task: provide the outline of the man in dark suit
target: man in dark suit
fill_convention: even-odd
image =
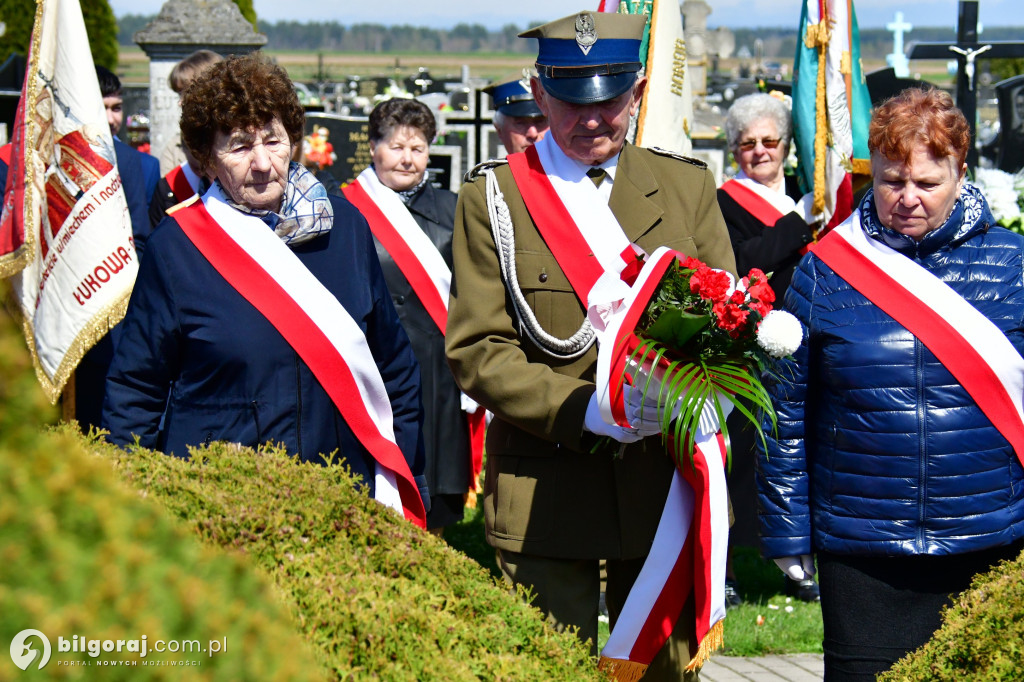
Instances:
[[[136,250],[140,257],[144,249],[146,240],[151,230],[148,214],[150,202],[160,179],[159,161],[153,156],[140,152],[120,140],[118,135],[123,122],[123,106],[122,85],[117,75],[100,65],[96,69],[107,117],[114,143],[117,164],[131,217]]]
[[[160,177],[158,160],[148,154],[140,152],[117,138],[123,121],[123,102],[121,82],[115,74],[100,65],[95,67],[114,144],[117,167],[128,206],[137,256],[141,258],[151,229],[148,213],[150,203]],[[119,330],[115,327],[86,353],[76,369],[74,382],[75,416],[83,430],[87,431],[89,426],[99,426],[107,371],[112,360]]]
[[[535,190],[517,178],[514,164],[491,162],[461,189],[453,243],[454,273],[446,338],[446,354],[461,389],[495,415],[487,433],[484,507],[488,542],[497,549],[499,564],[508,581],[533,588],[534,602],[558,626],[577,626],[580,639],[596,643],[600,588],[599,561],[607,561],[606,599],[613,624],[649,551],[673,473],[673,463],[658,438],[640,439],[644,432],[603,423],[595,399],[596,347],[557,342],[572,337],[585,338],[586,296],[576,291],[566,271],[595,254],[584,251],[570,256],[542,236],[538,223],[547,223],[547,212],[526,207]],[[717,202],[714,178],[703,163],[666,152],[641,149],[625,142],[631,115],[636,113],[646,80],[639,75],[639,45],[646,17],[583,12],[520,34],[538,40],[537,77],[531,80],[532,93],[551,126],[545,138],[533,147],[552,186],[571,214],[585,214],[599,204],[601,220],[578,226],[586,240],[633,243],[648,253],[663,245],[734,273],[733,253]],[[668,642],[653,661],[645,679],[682,679],[695,641],[692,597]],[[514,263],[501,263],[489,215],[495,215],[503,253],[514,253]],[[515,227],[512,235],[504,230],[505,221]],[[616,441],[602,447],[601,435]]]

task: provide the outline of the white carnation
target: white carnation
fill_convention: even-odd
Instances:
[[[974,184],[981,190],[988,202],[991,210],[997,220],[1013,221],[1022,216],[1018,203],[1018,193],[1015,176],[997,169],[978,168],[975,172],[975,179]]]
[[[772,310],[761,322],[757,331],[757,344],[773,357],[780,358],[792,355],[800,346],[803,336],[802,327],[799,321],[790,313],[779,310]]]

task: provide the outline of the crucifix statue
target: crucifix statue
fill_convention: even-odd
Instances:
[[[1024,56],[1024,42],[998,41],[978,42],[978,0],[960,0],[958,18],[957,39],[955,43],[919,43],[913,46],[909,55],[909,59],[945,59],[951,56],[956,56],[959,66],[957,79],[956,98],[957,105],[965,115],[970,126],[973,141],[976,132],[977,106],[976,60],[981,54],[986,59],[1016,58]],[[967,160],[968,165],[973,169],[977,164],[978,156],[976,146],[972,143]]]

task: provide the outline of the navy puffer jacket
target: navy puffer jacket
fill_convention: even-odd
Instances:
[[[784,304],[805,326],[805,341],[792,360],[777,367],[782,378],[766,380],[779,417],[777,434],[766,426],[767,452],[758,456],[758,481],[761,545],[766,558],[793,556],[820,550],[841,554],[893,555],[965,553],[1008,544],[1024,536],[1024,471],[1014,451],[952,375],[917,338],[855,290],[811,252],[799,264]],[[1003,331],[1020,354],[1024,349],[1024,238],[994,225],[994,221],[979,191],[967,184],[948,223],[917,241],[877,225],[870,193],[861,206],[868,234],[909,257],[954,289]]]

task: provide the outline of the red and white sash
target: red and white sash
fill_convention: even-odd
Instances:
[[[768,226],[774,226],[776,222],[792,209],[795,203],[788,195],[778,193],[773,191],[761,184],[748,179],[744,183],[744,178],[734,178],[722,184],[721,188],[743,208],[760,222]],[[783,197],[788,201],[789,207],[784,211],[785,206],[775,197]]]
[[[724,485],[724,448],[715,434],[693,453],[696,465],[688,471],[676,471],[651,551],[602,654],[600,667],[619,679],[639,679],[671,633],[692,588],[696,595],[699,650],[690,665],[696,668],[721,641],[721,621],[724,616],[724,574],[728,532],[728,511]],[[511,173],[535,224],[579,299],[585,303],[598,335],[598,398],[617,392],[617,409],[601,401],[606,420],[614,410],[617,423],[628,425],[622,406],[621,374],[615,374],[611,355],[624,353],[622,339],[631,336],[635,325],[626,327],[628,301],[636,302],[633,312],[637,318],[650,297],[642,298],[642,292],[653,290],[676,253],[662,247],[640,270],[642,251],[631,244],[607,204],[581,169],[567,162],[548,136],[525,152],[508,156]],[[690,509],[689,516],[679,517],[681,508]]]
[[[869,238],[861,227],[859,210],[811,250],[849,284],[916,336],[956,378],[992,423],[1008,441],[1024,465],[1024,360],[1000,329],[953,289],[918,264],[875,239]]]
[[[628,286],[638,271],[643,252],[629,241],[604,197],[586,176],[586,169],[568,159],[550,138],[546,137],[526,151],[508,156],[509,167],[535,225],[584,306],[588,308],[608,306],[628,295]]]
[[[186,161],[170,171],[166,177],[170,188],[175,198],[179,203],[190,198],[198,192],[201,181],[200,177],[193,171]]]
[[[444,333],[446,326],[451,278],[451,272],[437,248],[415,221],[411,213],[395,192],[381,183],[372,168],[367,168],[352,182],[343,189],[343,193],[360,211],[367,220],[371,230],[393,259],[440,330]]]
[[[219,273],[270,322],[305,361],[356,437],[376,460],[375,499],[399,511],[418,526],[425,527],[424,506],[407,461],[396,443],[390,399],[362,330],[332,293],[304,266],[295,254],[259,218],[241,213],[227,205],[215,184],[200,201],[174,214],[187,237]]]
[[[371,167],[362,171],[355,181],[345,186],[342,191],[367,220],[371,230],[390,255],[443,335],[446,329],[451,279],[451,271],[435,245],[419,226],[408,209],[395,192],[381,183]],[[486,412],[481,407],[467,416],[472,459],[470,489],[475,489],[477,477],[482,469]]]

